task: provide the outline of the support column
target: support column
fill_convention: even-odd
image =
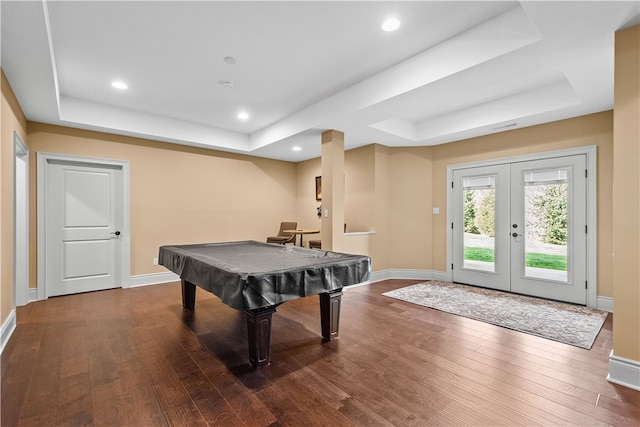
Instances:
[[[329,130],[322,133],[322,151],[321,160],[322,182],[322,207],[321,230],[322,250],[341,251],[344,243],[344,182],[345,178],[344,171],[344,133],[336,130]]]

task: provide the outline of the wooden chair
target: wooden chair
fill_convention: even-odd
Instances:
[[[314,249],[321,249],[321,240],[309,240],[309,248]]]
[[[274,243],[281,244],[294,243],[296,234],[284,232],[283,230],[295,230],[297,227],[297,222],[281,222],[279,231],[277,236],[271,236],[267,237],[267,243]]]
[[[321,240],[309,240],[309,248],[314,249],[321,249]],[[344,231],[346,234],[346,222],[344,225]]]

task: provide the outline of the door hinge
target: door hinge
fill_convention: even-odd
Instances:
[[[588,169],[585,169],[585,178],[589,177],[588,176]]]
[[[454,187],[454,183],[452,180],[451,185],[452,190]]]
[[[452,221],[451,225],[451,229],[454,229],[454,224]]]
[[[585,225],[585,233],[588,233],[588,225]]]
[[[588,281],[585,281],[585,289],[588,289]]]
[[[453,270],[454,266],[453,262],[451,265],[451,269]]]

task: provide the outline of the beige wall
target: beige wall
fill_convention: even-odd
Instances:
[[[614,125],[613,163],[614,167],[613,180],[613,289],[615,320],[613,325],[614,339],[614,354],[619,357],[640,361],[640,180],[640,26],[636,26],[616,33]]]
[[[13,251],[14,231],[13,204],[14,182],[13,172],[14,153],[13,132],[17,131],[24,143],[28,145],[26,129],[27,123],[24,115],[6,78],[5,73],[1,72],[1,91],[2,95],[1,106],[0,133],[1,142],[0,151],[0,185],[1,189],[0,210],[0,278],[1,282],[0,289],[0,324],[4,324],[13,309],[14,290],[13,285],[13,268],[14,260]]]
[[[416,147],[414,148],[394,148],[389,151],[389,183],[390,187],[388,204],[389,214],[389,244],[388,263],[391,268],[410,269],[432,269],[432,192],[432,147]],[[446,244],[439,250],[445,252]]]
[[[345,199],[344,203],[345,215],[345,221],[348,232],[372,231],[374,229],[375,217],[375,174],[376,172],[374,164],[375,160],[375,145],[372,145],[345,151]]]
[[[375,171],[375,221],[373,230],[376,234],[371,238],[371,245],[372,271],[379,271],[389,269],[395,267],[389,262],[391,252],[390,245],[391,241],[393,241],[392,232],[390,201],[393,189],[392,185],[390,161],[391,157],[392,149],[381,145],[376,145],[374,165]]]
[[[125,160],[130,162],[131,181],[130,185],[131,227],[131,276],[167,271],[163,267],[152,264],[160,245],[252,239],[262,241],[269,235],[277,233],[280,221],[296,218],[296,166],[292,163],[226,153],[95,132],[85,131],[30,122],[28,128],[29,145],[31,154],[31,193],[36,193],[36,152],[47,152]],[[30,274],[36,278],[36,253],[32,252]],[[36,232],[32,227],[30,247],[36,249]],[[30,211],[35,215],[35,204]]]

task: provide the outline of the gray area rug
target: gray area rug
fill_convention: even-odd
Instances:
[[[477,320],[583,348],[590,349],[607,317],[606,312],[569,304],[560,303],[537,298],[469,286],[437,281],[427,281],[427,282],[406,287],[387,292],[383,295]]]

